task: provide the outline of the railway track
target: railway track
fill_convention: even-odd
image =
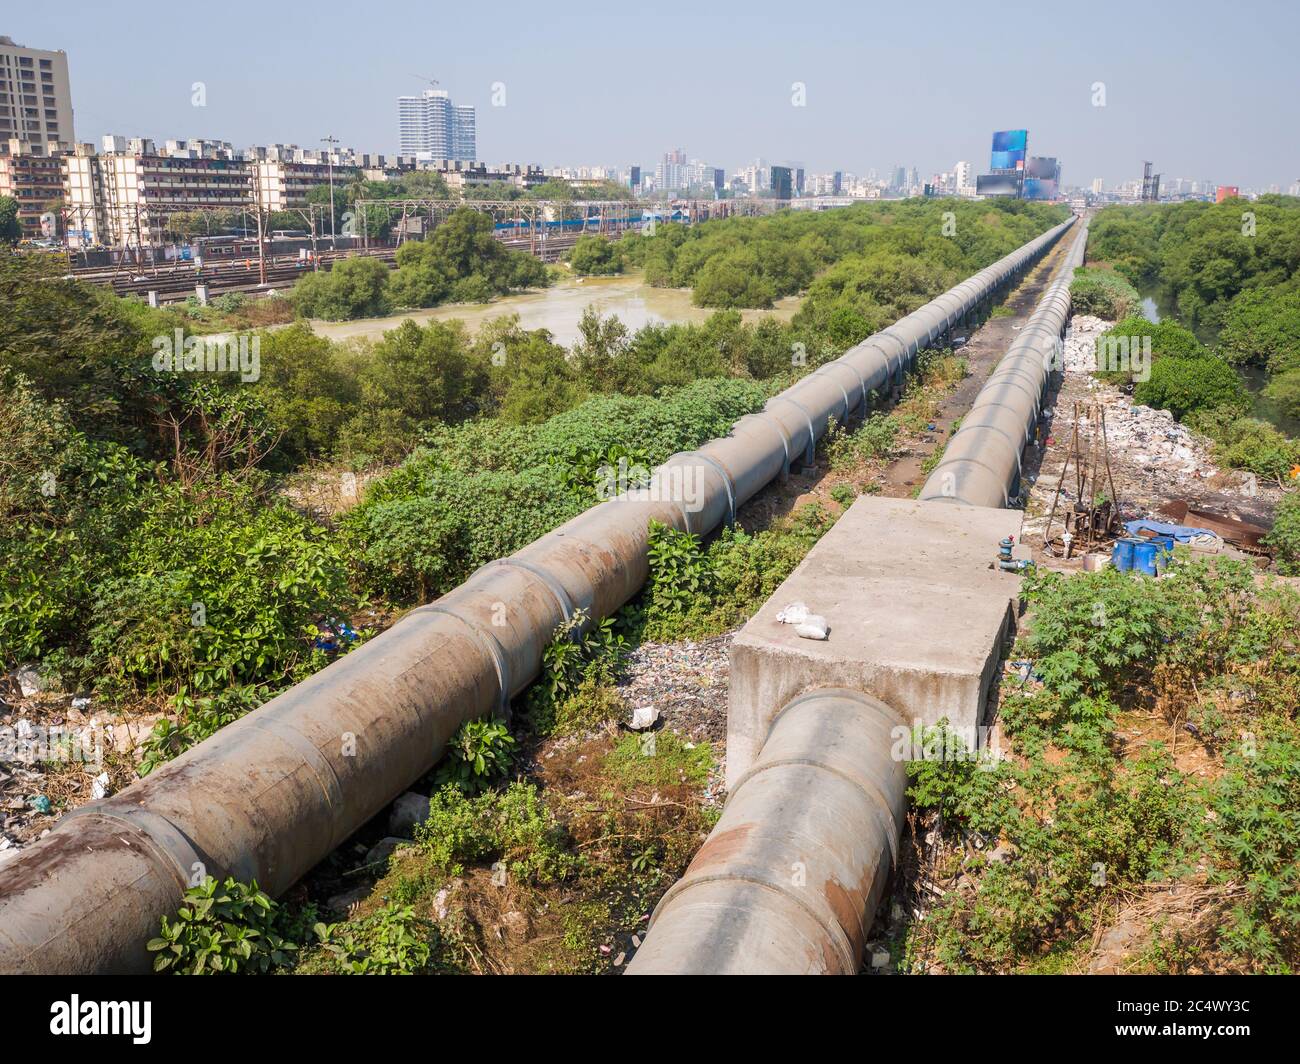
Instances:
[[[262,282],[257,261],[253,258],[232,262],[206,263],[200,272],[191,264],[174,264],[163,267],[139,267],[132,269],[93,267],[73,267],[68,276],[87,283],[110,288],[119,296],[143,296],[155,291],[160,303],[182,302],[194,294],[197,285],[206,284],[211,296],[235,292],[257,294],[290,287],[312,269],[311,264],[295,257],[269,260],[266,267],[266,282]],[[500,240],[507,249],[533,254],[546,263],[559,261],[575,244],[580,234],[568,234],[535,241],[524,237]],[[356,257],[371,257],[394,266],[397,248],[386,247],[371,249],[321,252],[318,258],[319,269],[328,270],[337,262]]]

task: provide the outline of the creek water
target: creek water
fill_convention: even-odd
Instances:
[[[357,337],[375,340],[408,319],[421,323],[457,319],[463,321],[472,333],[489,320],[516,313],[524,330],[548,329],[555,342],[568,347],[579,339],[579,323],[586,308],[592,307],[603,316],[617,315],[632,333],[649,324],[703,322],[716,310],[692,305],[690,290],[651,287],[638,272],[611,278],[566,279],[549,288],[512,295],[482,304],[456,304],[380,318],[335,322],[311,321],[315,333],[337,340]],[[798,296],[779,299],[772,310],[742,310],[742,319],[751,323],[770,316],[788,322],[802,302]]]
[[[1236,366],[1238,375],[1249,392],[1252,400],[1252,416],[1270,423],[1283,432],[1292,437],[1300,436],[1300,418],[1291,417],[1276,403],[1266,398],[1262,393],[1268,382],[1267,370],[1256,366]],[[1156,290],[1148,289],[1140,292],[1142,297],[1141,310],[1144,317],[1154,323],[1167,319],[1177,322],[1178,318],[1175,307]],[[1216,343],[1217,335],[1213,329],[1195,329],[1198,338],[1211,347]]]

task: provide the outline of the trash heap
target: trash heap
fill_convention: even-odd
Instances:
[[[1177,422],[1169,412],[1135,404],[1130,394],[1093,376],[1096,368],[1096,341],[1113,324],[1091,315],[1074,316],[1063,349],[1064,380],[1047,428],[1048,449],[1038,478],[1031,490],[1029,513],[1042,515],[1050,507],[1073,428],[1073,403],[1100,404],[1105,410],[1106,432],[1119,498],[1128,517],[1151,516],[1168,500],[1229,495],[1251,500],[1262,493],[1254,474],[1221,469],[1211,456],[1210,443]],[[1043,518],[1026,520],[1025,533],[1042,532]],[[1095,428],[1083,420],[1080,424],[1081,431]]]

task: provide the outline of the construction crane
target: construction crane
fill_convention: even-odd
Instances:
[[[438,86],[441,83],[436,79],[420,75],[409,75],[427,83],[432,87]]]

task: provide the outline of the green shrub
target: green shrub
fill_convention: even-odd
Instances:
[[[1245,885],[1245,896],[1231,906],[1220,932],[1219,946],[1257,970],[1293,975],[1300,950],[1300,820],[1300,741],[1292,731],[1256,738],[1257,749],[1229,754],[1225,772],[1211,788],[1210,805],[1214,815],[1209,832],[1219,864],[1212,879],[1219,883]]]
[[[1081,267],[1075,270],[1070,289],[1072,310],[1077,313],[1089,314],[1113,321],[1129,318],[1140,311],[1141,298],[1137,290],[1120,275],[1110,270]]]
[[[330,270],[305,274],[296,282],[291,295],[297,313],[302,316],[334,321],[354,318],[383,316],[389,309],[387,292],[390,268],[378,259],[367,257],[353,257],[337,262]]]
[[[819,504],[809,503],[769,529],[752,535],[738,528],[727,528],[705,549],[697,537],[653,522],[650,535],[650,579],[643,597],[644,634],[647,638],[666,641],[720,634],[745,621],[793,570],[825,531],[834,523],[834,518]]]
[[[1300,367],[1300,289],[1293,280],[1291,286],[1248,288],[1233,298],[1226,311],[1218,340],[1223,357],[1231,362],[1263,366],[1273,373],[1280,373]]]
[[[186,890],[183,903],[174,920],[162,916],[160,935],[148,942],[147,949],[156,954],[153,971],[192,975],[215,974],[260,974],[284,966],[291,961],[300,946],[283,938],[277,929],[280,911],[277,903],[258,889],[256,882],[245,884],[230,877],[220,884],[211,876],[206,876],[201,884]]]
[[[823,444],[833,470],[843,471],[862,461],[885,458],[892,454],[897,444],[899,425],[897,420],[881,412],[874,412],[856,429],[850,432],[838,426],[831,427],[823,438]]]
[[[1249,404],[1246,389],[1232,367],[1219,359],[1198,357],[1165,357],[1154,360],[1149,379],[1136,383],[1133,396],[1139,404],[1167,410],[1180,420],[1199,410],[1234,408],[1244,413]]]
[[[1265,398],[1277,404],[1286,416],[1300,419],[1300,368],[1295,368],[1271,377],[1263,392]]]
[[[227,496],[215,496],[198,503],[176,489],[163,492],[144,515],[121,562],[120,575],[103,581],[95,592],[88,637],[90,660],[101,663],[101,684],[132,685],[145,690],[177,690],[184,685],[204,694],[233,685],[281,680],[308,655],[316,622],[339,613],[346,598],[345,568],[337,546],[322,529],[282,504],[268,504],[239,489]]]
[[[468,795],[477,794],[490,787],[508,775],[514,763],[517,744],[506,725],[500,721],[475,719],[463,722],[449,741],[436,775],[436,784],[441,787],[450,784]]]
[[[393,903],[358,921],[333,924],[318,923],[314,930],[323,951],[331,957],[333,970],[352,975],[412,975],[425,971],[434,953],[434,944],[440,942],[436,926],[418,917],[411,907]]]
[[[565,879],[577,869],[576,859],[565,850],[565,834],[532,784],[511,783],[505,791],[489,791],[471,798],[455,787],[447,786],[432,795],[429,819],[415,830],[417,843],[433,869],[442,876],[462,875],[465,865],[499,860],[518,881],[529,884],[550,883]]]
[[[621,273],[624,267],[623,252],[623,244],[598,235],[584,234],[578,238],[569,256],[569,264],[575,272],[581,275],[612,275]]]
[[[552,640],[544,650],[540,677],[528,690],[525,700],[528,723],[536,734],[543,735],[574,730],[583,726],[593,707],[575,701],[594,697],[594,690],[612,685],[618,678],[629,651],[628,643],[616,620],[610,617],[588,625],[589,619],[585,611],[577,609],[571,617],[556,628]]]
[[[1279,503],[1272,528],[1265,542],[1274,552],[1278,571],[1284,575],[1300,576],[1300,494],[1293,493],[1284,497]]]
[[[1203,432],[1213,440],[1215,459],[1226,466],[1252,471],[1258,475],[1282,480],[1300,460],[1300,441],[1290,439],[1269,423],[1258,419],[1239,416],[1239,408],[1235,407],[1197,412],[1189,417],[1189,424],[1198,431]]]

